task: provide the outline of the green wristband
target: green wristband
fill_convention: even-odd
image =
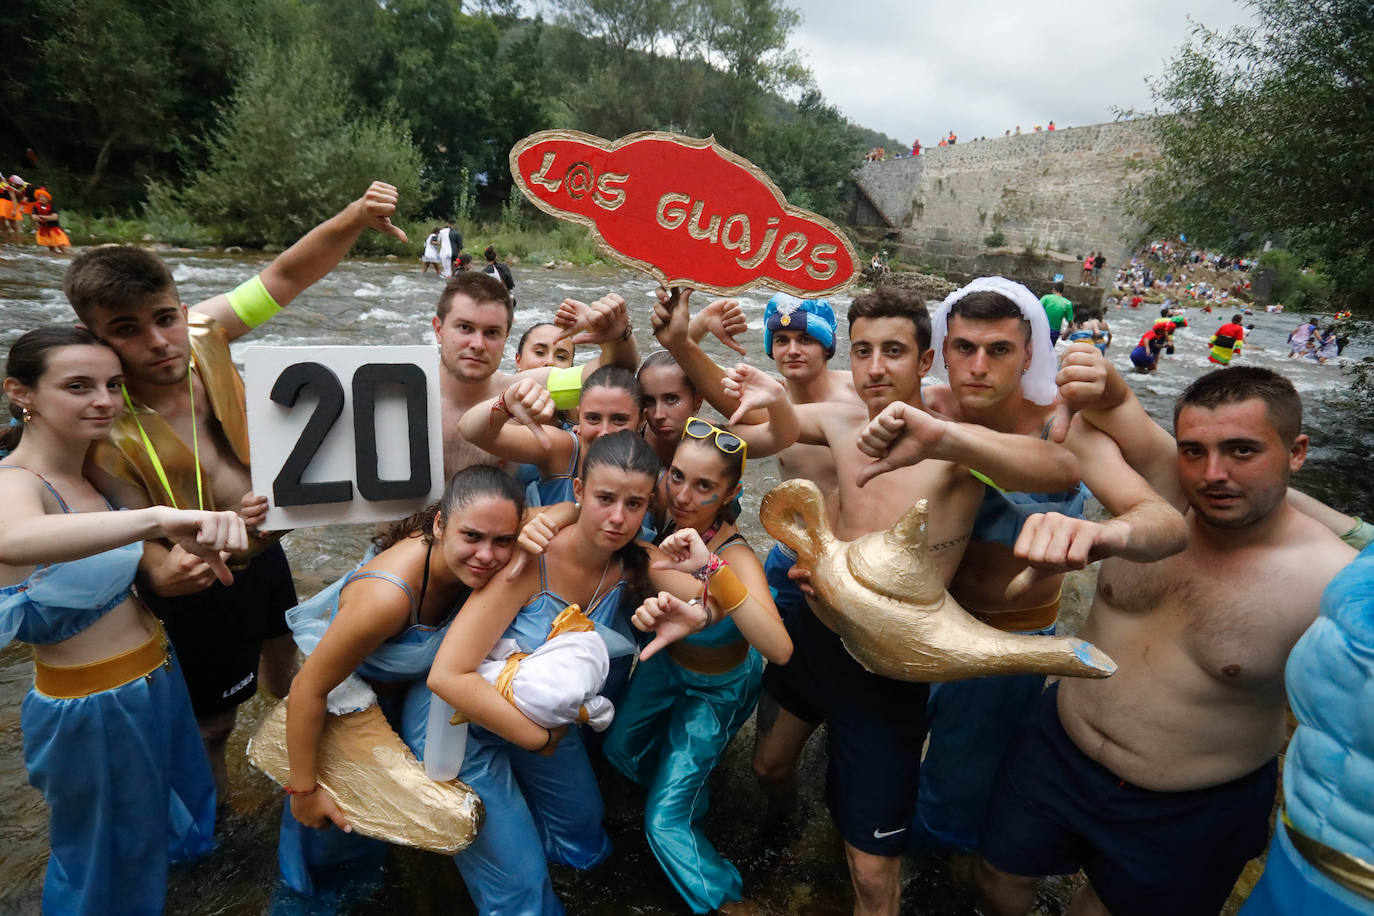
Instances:
[[[274,316],[281,308],[266,289],[260,275],[256,275],[226,295],[233,312],[251,329],[258,327]]]
[[[1356,524],[1340,538],[1345,543],[1358,550],[1364,550],[1370,543],[1374,542],[1374,525],[1355,516]]]
[[[550,393],[555,407],[561,411],[577,407],[580,402],[583,366],[573,366],[565,368],[552,368],[547,378],[546,387]]]

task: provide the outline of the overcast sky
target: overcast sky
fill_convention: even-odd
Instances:
[[[826,99],[857,123],[910,143],[914,137],[931,146],[951,129],[962,139],[997,136],[1019,124],[1024,132],[1053,119],[1059,127],[1113,121],[1115,108],[1152,108],[1146,77],[1162,73],[1164,63],[1190,34],[1192,20],[1220,30],[1252,22],[1252,15],[1236,0],[1019,0],[784,0],[803,13],[804,23],[794,32],[791,46],[802,53]]]

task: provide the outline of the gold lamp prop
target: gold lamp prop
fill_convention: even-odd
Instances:
[[[485,818],[484,804],[473,790],[461,781],[439,782],[426,777],[424,768],[388,723],[375,702],[366,708],[341,715],[327,714],[319,745],[317,771],[320,788],[328,791],[355,832],[393,843],[450,855],[461,851],[473,842]],[[290,774],[286,738],[286,701],[282,701],[269,712],[248,744],[249,762],[281,785],[287,785]]]
[[[797,553],[799,565],[809,569],[815,596],[808,601],[819,619],[838,634],[850,655],[873,674],[905,681],[940,682],[986,675],[1030,673],[1095,678],[1107,678],[1117,669],[1114,661],[1093,645],[1078,638],[1019,635],[1002,632],[973,618],[948,594],[929,557],[927,538],[928,502],[921,500],[888,530],[865,535],[849,542],[839,540],[830,528],[819,489],[811,480],[787,480],[765,496],[759,513],[768,533]]]

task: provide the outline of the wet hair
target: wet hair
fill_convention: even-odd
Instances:
[[[399,542],[418,533],[426,545],[434,545],[434,520],[440,516],[445,524],[459,511],[476,500],[485,497],[508,500],[515,506],[518,521],[525,511],[525,490],[509,474],[491,465],[473,465],[459,471],[450,478],[439,501],[397,523],[385,532],[373,538],[372,542],[379,551],[387,549]]]
[[[870,291],[859,295],[854,298],[847,314],[847,319],[851,332],[854,322],[859,319],[874,319],[890,317],[907,318],[913,323],[919,350],[924,351],[931,347],[931,324],[928,310],[923,299],[916,292],[887,285],[881,285]]]
[[[1240,323],[1243,319],[1243,315],[1238,313],[1232,315],[1231,322],[1236,323]]]
[[[656,350],[643,360],[636,374],[637,378],[645,369],[656,368],[665,368],[669,367],[677,370],[681,374],[689,393],[697,395],[697,388],[690,377],[667,350]]]
[[[49,355],[54,350],[69,346],[108,346],[86,328],[72,325],[47,325],[26,332],[11,346],[6,365],[6,376],[14,378],[28,388],[34,388],[48,367]],[[16,423],[0,430],[0,450],[7,454],[19,444],[24,428],[20,409],[10,404],[9,413]]]
[[[542,327],[557,327],[553,322],[545,321],[541,321],[529,327],[522,335],[519,339],[516,353],[518,357],[523,351],[527,341],[530,335],[533,331]]]
[[[488,245],[484,250],[484,258],[486,261],[494,263],[497,259],[497,254],[494,246]]]
[[[1270,423],[1283,441],[1291,443],[1301,433],[1302,405],[1300,397],[1291,382],[1282,376],[1266,368],[1239,366],[1212,371],[1194,380],[1177,399],[1174,408],[1175,433],[1181,409],[1189,406],[1211,409],[1252,399],[1260,399],[1265,403]]]
[[[504,305],[507,311],[507,333],[513,324],[514,312],[514,302],[504,284],[498,279],[487,274],[469,271],[454,274],[446,283],[436,306],[436,315],[441,322],[445,320],[451,308],[453,297],[458,294],[464,294],[480,305],[490,303]]]
[[[1062,294],[1064,291],[1064,281],[1055,281],[1052,286],[1054,292]]]
[[[178,293],[173,278],[164,261],[147,250],[132,246],[112,246],[90,249],[77,255],[67,270],[63,282],[63,291],[80,319],[87,324],[93,323],[97,309],[114,310],[129,310],[147,306],[170,292],[175,299]]]
[[[584,379],[582,386],[582,396],[592,389],[603,388],[622,389],[630,396],[636,409],[640,408],[644,395],[635,375],[628,370],[619,366],[609,365],[600,367]]]
[[[972,321],[990,321],[1010,319],[1017,319],[1021,322],[1027,343],[1031,340],[1032,330],[1031,325],[1015,302],[1002,294],[992,291],[984,290],[970,293],[957,300],[950,308],[947,318],[947,330],[949,320],[956,316]]]
[[[581,472],[581,480],[584,488],[594,467],[607,466],[629,473],[643,474],[656,483],[660,467],[660,462],[654,449],[640,436],[628,429],[598,437],[587,450]],[[633,539],[616,553],[624,568],[629,589],[621,607],[635,608],[653,591],[649,580],[648,555]]]

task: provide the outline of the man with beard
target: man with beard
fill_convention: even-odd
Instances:
[[[262,323],[331,270],[369,226],[405,241],[405,234],[391,222],[398,201],[395,187],[375,181],[361,198],[315,228],[253,278],[234,290],[188,308],[180,302],[171,273],[157,256],[131,245],[92,249],[80,254],[66,274],[63,289],[81,321],[120,355],[125,377],[125,406],[108,439],[93,450],[89,475],[114,505],[131,508],[159,505],[201,509],[242,508],[251,528],[266,510],[266,500],[252,495],[243,383],[232,362],[228,344]],[[276,539],[254,535],[245,554],[230,558],[234,584],[224,587],[203,559],[160,541],[146,541],[138,582],[144,602],[161,618],[176,649],[221,797],[226,783],[224,748],[235,721],[237,706],[255,695],[260,669],[264,687],[277,697],[286,695],[296,650],[283,616],[297,601],[286,557]]]
[[[1117,557],[1103,562],[1091,614],[1081,634],[1117,660],[1119,670],[1105,682],[1066,678],[1045,693],[1007,755],[985,819],[977,881],[982,909],[997,916],[1027,913],[1033,905],[1036,876],[1084,871],[1089,880],[1070,909],[1077,914],[1218,913],[1246,861],[1264,851],[1276,784],[1276,756],[1286,740],[1284,669],[1289,650],[1317,615],[1322,589],[1355,554],[1325,527],[1284,502],[1289,480],[1306,459],[1308,440],[1301,432],[1301,402],[1290,382],[1267,370],[1248,367],[1214,371],[1194,381],[1174,405],[1174,438],[1156,425],[1096,348],[1077,343],[1067,354],[1059,377],[1061,396],[1117,442],[1133,466],[1186,515],[1192,540],[1183,552],[1148,565]],[[1069,553],[1069,538],[1051,536],[1038,559],[1050,567]],[[1043,517],[1051,530],[1060,526],[1054,516]]]

